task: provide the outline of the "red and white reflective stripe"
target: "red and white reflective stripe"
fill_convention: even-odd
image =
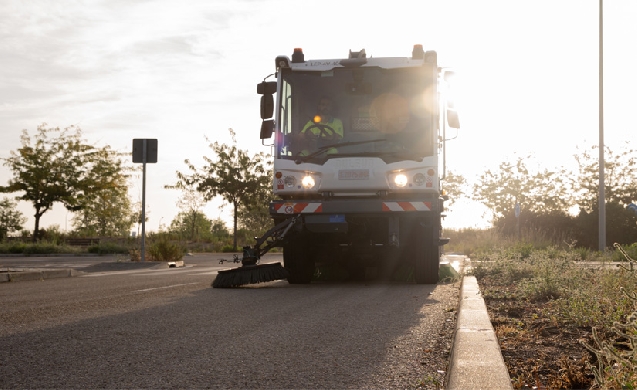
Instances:
[[[322,212],[322,203],[279,203],[274,205],[274,209],[276,213],[285,214],[310,213],[317,213]]]
[[[431,211],[431,202],[383,202],[382,207],[382,211]]]

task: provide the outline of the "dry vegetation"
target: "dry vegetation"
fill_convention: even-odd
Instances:
[[[637,349],[633,346],[637,339],[637,275],[630,260],[636,257],[637,245],[617,249],[604,254],[575,247],[562,241],[561,245],[540,235],[523,235],[523,241],[500,237],[492,231],[448,232],[456,235],[455,242],[463,248],[447,248],[470,255],[475,275],[485,299],[514,388],[519,389],[576,389],[605,388],[612,389],[637,388]]]

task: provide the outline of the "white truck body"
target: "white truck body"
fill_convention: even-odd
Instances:
[[[439,152],[443,149],[440,129],[448,124],[440,119],[448,118],[449,126],[458,127],[457,116],[442,103],[439,85],[442,79],[435,51],[423,52],[421,45],[415,45],[411,57],[367,58],[364,52],[351,52],[347,59],[305,60],[301,49],[296,49],[291,59],[286,56],[276,57],[276,82],[262,82],[257,91],[263,95],[261,106],[262,125],[261,138],[267,139],[274,135],[273,154],[273,192],[277,199],[270,204],[270,212],[276,224],[295,217],[295,226],[283,240],[285,268],[290,272],[289,283],[309,283],[318,265],[339,264],[353,276],[383,275],[389,277],[399,271],[410,273],[417,283],[436,283],[441,245],[447,241],[440,238],[443,201],[440,188],[441,168]],[[333,104],[331,115],[317,114],[317,102],[327,97]]]

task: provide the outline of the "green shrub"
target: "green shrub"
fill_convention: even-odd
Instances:
[[[21,242],[9,242],[11,243],[6,243],[0,244],[0,253],[7,254],[20,254],[24,252],[24,248],[26,247],[26,244]]]
[[[533,244],[524,242],[519,242],[506,249],[506,252],[509,258],[513,258],[524,259],[528,258],[531,254],[536,248]]]
[[[30,255],[34,254],[38,255],[47,254],[74,254],[82,252],[82,249],[66,245],[59,245],[54,242],[48,241],[41,241],[35,244],[28,242],[8,242],[0,244],[0,253],[7,254],[19,254]]]
[[[87,253],[100,254],[129,254],[129,246],[120,244],[113,242],[104,242],[98,244],[92,245],[87,248]]]
[[[53,254],[64,253],[61,251],[59,246],[53,243],[44,242],[42,243],[30,244],[25,246],[22,253],[26,255],[35,254]]]
[[[221,247],[212,242],[208,243],[208,242],[201,243],[197,242],[193,243],[188,243],[186,246],[188,252],[193,253],[210,253],[215,252],[215,247]]]
[[[572,249],[575,254],[579,257],[579,260],[585,261],[591,257],[591,250],[587,248],[581,247],[577,247]]]
[[[222,253],[230,253],[235,252],[235,251],[232,245],[224,245],[222,248]]]
[[[486,251],[481,252],[475,258],[475,265],[471,273],[478,278],[489,276],[497,277],[498,282],[504,285],[515,283],[534,277],[534,268],[530,261],[525,260],[518,251],[512,250],[505,248],[499,247],[491,250],[490,252]]]
[[[633,260],[637,260],[637,243],[633,243],[633,244],[623,247],[618,244],[614,245],[615,249],[612,254],[612,261],[623,262]]]
[[[185,252],[185,248],[181,245],[171,242],[166,239],[161,239],[156,242],[151,244],[148,251],[151,258],[156,261],[177,261],[182,259]]]

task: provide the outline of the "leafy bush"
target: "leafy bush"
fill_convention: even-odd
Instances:
[[[161,239],[156,242],[151,244],[148,250],[150,256],[153,260],[158,261],[177,261],[182,259],[185,252],[185,248],[178,244],[171,242],[166,239]]]
[[[475,257],[475,266],[471,272],[479,279],[488,275],[497,278],[500,284],[505,285],[519,282],[526,279],[532,278],[534,274],[534,270],[531,262],[525,261],[521,254],[509,248],[498,247],[489,252],[486,251],[482,252]]]
[[[215,248],[220,246],[219,244],[212,242],[213,243],[199,242],[196,242],[192,243],[188,243],[186,244],[186,248],[187,252],[192,253],[207,253],[216,252]]]
[[[120,244],[113,242],[104,242],[99,244],[88,246],[87,250],[88,253],[99,254],[125,254],[129,253],[129,246]]]
[[[627,261],[633,260],[637,260],[637,243],[633,243],[633,244],[623,247],[618,244],[614,244],[615,250],[612,256],[612,261],[622,262]]]
[[[41,254],[62,253],[56,246],[55,244],[47,243],[39,243],[35,244],[19,242],[11,242],[9,243],[4,243],[0,244],[0,253],[7,254]]]
[[[26,255],[37,254],[72,254],[79,253],[79,249],[64,245],[58,245],[54,243],[48,242],[41,242],[33,244],[25,244],[21,252]]]
[[[26,244],[21,242],[7,242],[0,244],[0,253],[5,254],[19,254],[24,252],[24,248],[26,247]]]
[[[230,253],[235,252],[235,251],[232,245],[224,245],[221,251],[224,253]]]
[[[591,250],[587,248],[581,247],[576,247],[571,249],[578,257],[579,255],[579,260],[585,261],[591,258]]]

